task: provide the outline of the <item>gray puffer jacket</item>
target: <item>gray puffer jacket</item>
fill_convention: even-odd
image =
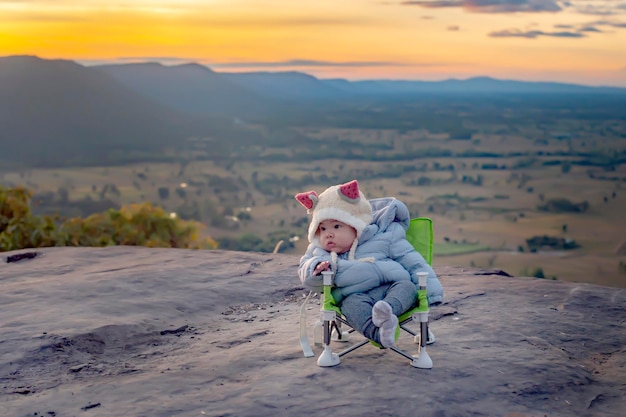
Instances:
[[[405,237],[410,223],[410,214],[405,204],[393,197],[368,200],[372,206],[373,222],[363,230],[358,243],[354,260],[348,259],[349,252],[338,255],[332,294],[338,304],[348,295],[365,292],[382,285],[402,280],[411,280],[417,284],[417,272],[428,271],[427,290],[429,305],[437,304],[443,302],[443,288],[434,271],[421,254],[415,250]],[[323,284],[321,275],[312,275],[317,265],[324,261],[331,261],[331,254],[322,248],[318,240],[309,244],[305,254],[301,258],[298,273],[301,280],[305,286],[315,291],[321,291]]]

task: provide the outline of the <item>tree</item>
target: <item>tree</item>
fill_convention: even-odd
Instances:
[[[158,194],[160,199],[163,200],[169,198],[169,188],[167,187],[159,187],[158,190]]]
[[[0,186],[0,251],[6,251],[45,246],[54,246],[57,236],[57,230],[55,219],[48,216],[40,217],[33,215],[30,208],[30,202],[32,198],[32,193],[27,189],[20,187],[10,189],[6,189]]]
[[[533,272],[532,275],[533,277],[540,278],[545,278],[545,275],[542,268],[540,267],[536,267]]]
[[[561,165],[561,172],[565,174],[570,172],[571,168],[571,162],[569,161],[563,161],[563,163]]]
[[[83,218],[73,218],[61,223],[58,219],[47,216],[34,216],[30,210],[31,192],[24,188],[5,189],[0,185],[0,251],[6,251],[27,248],[58,246],[97,246],[126,245],[199,249],[215,249],[218,245],[213,239],[200,235],[204,226],[200,223],[173,218],[160,207],[154,207],[147,203],[126,206],[118,210],[112,209]]]

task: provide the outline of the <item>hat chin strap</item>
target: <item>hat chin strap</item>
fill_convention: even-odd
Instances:
[[[348,255],[348,260],[356,260],[355,255],[358,244],[358,236],[353,242]],[[336,252],[331,252],[331,267],[333,271],[337,271],[337,264],[338,256]],[[372,263],[376,262],[374,257],[368,257],[366,258],[362,258],[357,261],[359,261]]]
[[[338,259],[337,254],[336,252],[331,252],[331,268],[334,273],[338,272],[337,271],[337,263]]]
[[[358,236],[353,242],[353,243],[350,249],[348,259],[351,260],[355,260],[355,255],[356,249],[358,245]]]

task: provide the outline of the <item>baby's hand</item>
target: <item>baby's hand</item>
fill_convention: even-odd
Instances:
[[[316,266],[314,271],[314,275],[317,275],[321,274],[322,271],[325,271],[330,270],[330,262],[326,261],[322,262],[321,262]]]

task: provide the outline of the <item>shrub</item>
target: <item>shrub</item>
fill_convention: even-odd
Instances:
[[[524,276],[528,276],[532,277],[545,279],[546,278],[543,270],[541,267],[536,267],[531,271],[529,271],[526,267],[522,270],[520,275]],[[557,279],[554,276],[553,279]]]
[[[34,216],[31,211],[29,204],[33,194],[27,189],[20,187],[9,189],[5,189],[0,185],[0,251],[14,250],[29,247],[33,247],[50,246],[54,244],[56,237],[56,225],[54,220],[48,216],[42,217]]]
[[[84,219],[78,218],[71,219],[60,226],[60,235],[64,246],[99,246],[122,245],[200,249],[215,249],[218,245],[213,239],[200,237],[200,232],[204,225],[194,221],[187,221],[172,217],[159,207],[154,207],[149,203],[142,203],[123,207],[119,210],[111,209],[105,212],[92,215]]]
[[[567,199],[563,198],[555,198],[549,200],[543,205],[539,205],[538,209],[542,211],[554,212],[558,213],[569,212],[581,213],[586,212],[589,208],[589,203],[586,201],[577,204],[572,202]]]
[[[29,190],[19,187],[11,189],[5,189],[0,186],[0,251],[52,246],[99,246],[120,245],[204,249],[215,249],[218,245],[212,238],[201,237],[200,233],[204,226],[197,222],[171,218],[161,207],[153,207],[148,203],[136,204],[95,214],[85,218],[73,218],[61,223],[55,218],[48,216],[33,216],[30,207],[32,194]]]
[[[544,248],[549,248],[557,250],[567,250],[576,249],[580,247],[578,243],[572,239],[568,239],[564,238],[554,237],[544,235],[542,236],[535,236],[526,240],[527,246],[531,252],[535,252]]]
[[[543,269],[540,267],[536,267],[532,273],[531,276],[538,278],[545,278],[545,275]]]
[[[159,187],[158,190],[158,194],[160,199],[164,200],[168,198],[169,198],[169,188],[167,187]]]

